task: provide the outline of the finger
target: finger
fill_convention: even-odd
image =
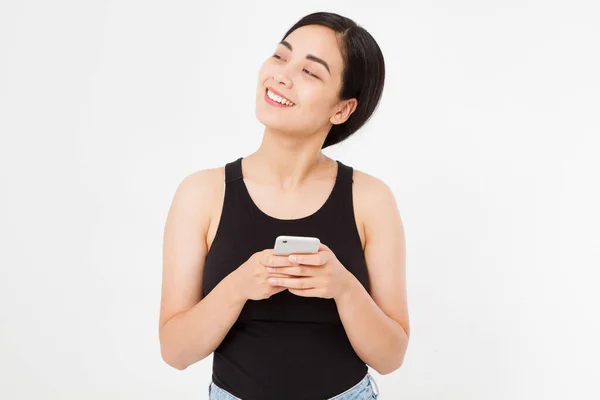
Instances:
[[[288,278],[295,277],[295,275],[292,275],[287,273],[283,273],[271,272],[273,273],[269,273],[269,277],[279,277]],[[273,270],[277,271],[280,269],[278,268],[273,268]],[[288,268],[290,267],[285,267]]]
[[[317,282],[314,277],[306,277],[284,278],[273,278],[268,278],[268,282],[272,285],[277,286],[282,286],[287,288],[298,289],[308,289],[315,288]]]
[[[279,256],[270,254],[266,254],[266,255],[260,258],[260,263],[267,267],[273,267],[292,266],[294,265],[290,259],[286,256]]]
[[[267,272],[268,270],[270,276],[275,276],[272,272],[276,272],[281,274],[285,274],[293,276],[317,276],[321,270],[313,266],[301,265],[297,265],[290,267],[267,267]]]
[[[319,246],[319,251],[330,251],[330,248],[328,246],[321,242]]]
[[[328,260],[328,252],[324,251],[316,254],[295,254],[288,256],[289,260],[295,265],[297,264],[317,266],[326,264]]]
[[[320,297],[318,289],[286,289],[290,292],[295,295],[303,297]]]

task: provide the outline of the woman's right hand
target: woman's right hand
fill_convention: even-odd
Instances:
[[[287,289],[286,287],[272,286],[267,280],[270,276],[290,277],[286,274],[279,274],[267,271],[267,267],[274,266],[294,266],[287,256],[281,256],[273,255],[273,249],[265,249],[254,254],[245,262],[232,273],[235,289],[240,296],[245,300],[261,300],[266,299],[277,293],[281,292]]]

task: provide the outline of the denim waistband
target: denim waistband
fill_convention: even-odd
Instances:
[[[376,398],[379,396],[379,389],[376,382],[368,372],[363,379],[354,386],[343,392],[326,400],[342,400],[349,399],[365,390],[370,386],[372,391]],[[219,400],[242,400],[225,390],[221,388],[211,381],[209,388],[209,398]]]
[[[343,400],[360,392],[366,388],[370,385],[373,392],[377,397],[379,393],[379,389],[375,381],[371,375],[368,372],[361,381],[351,388],[342,393],[328,399],[326,400]]]

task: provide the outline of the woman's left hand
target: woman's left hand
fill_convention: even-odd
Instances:
[[[268,280],[271,285],[285,287],[292,293],[299,296],[310,297],[331,298],[335,299],[345,292],[354,276],[341,264],[333,252],[325,245],[321,242],[318,253],[314,254],[293,254],[288,257],[294,265],[292,266],[270,267],[266,268],[269,273],[290,275],[291,277],[272,276]]]

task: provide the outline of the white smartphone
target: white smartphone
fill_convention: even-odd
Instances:
[[[320,241],[317,237],[294,236],[287,236],[283,235],[277,237],[275,241],[274,250],[273,254],[286,256],[292,254],[312,254],[317,253],[320,245]]]

